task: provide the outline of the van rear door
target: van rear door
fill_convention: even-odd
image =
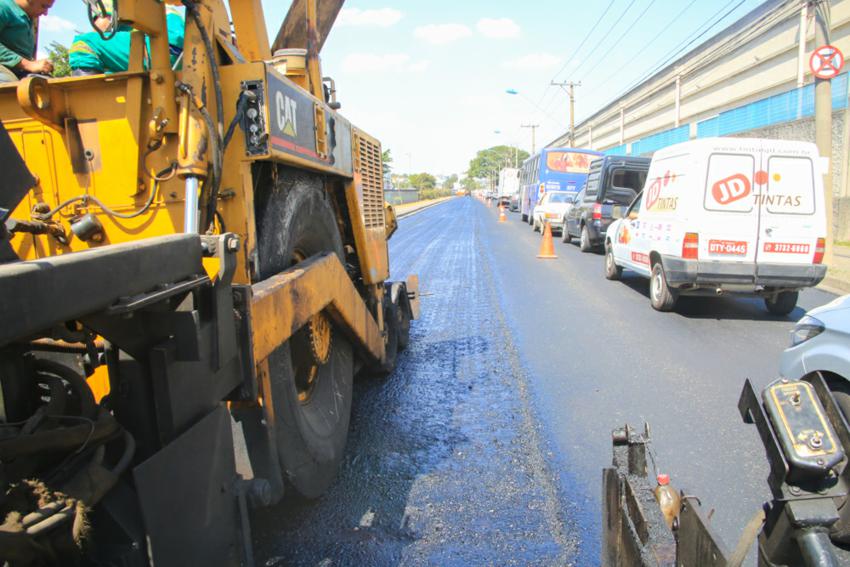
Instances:
[[[707,173],[702,211],[696,215],[693,227],[683,226],[683,232],[698,232],[700,269],[722,281],[724,272],[723,266],[728,263],[737,264],[730,273],[741,275],[751,269],[755,278],[756,245],[758,238],[758,208],[753,198],[752,180],[760,165],[760,141],[753,140],[753,144],[736,151],[715,151],[708,155]],[[749,265],[743,270],[741,264]]]
[[[799,145],[789,143],[765,148],[762,160],[762,168],[756,175],[755,201],[760,205],[760,225],[757,261],[764,276],[777,275],[775,269],[770,269],[765,265],[797,265],[813,263],[818,237],[825,237],[825,216],[823,210],[823,198],[817,156],[809,144]]]

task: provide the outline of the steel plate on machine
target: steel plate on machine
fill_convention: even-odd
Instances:
[[[324,113],[328,156],[318,154],[316,138],[316,100],[306,94],[302,90],[270,70],[267,74],[269,126],[270,141],[274,150],[285,153],[325,166],[329,166],[339,170],[342,175],[352,176],[351,125],[347,120],[335,113],[327,110],[323,105],[319,112]]]

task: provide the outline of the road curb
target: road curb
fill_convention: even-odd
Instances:
[[[397,219],[402,219],[408,217],[432,207],[450,201],[456,197],[450,197],[446,199],[442,199],[432,203],[419,207],[407,212],[395,215]]]
[[[850,283],[844,281],[839,279],[827,276],[816,288],[824,291],[838,295],[845,295],[850,293]]]

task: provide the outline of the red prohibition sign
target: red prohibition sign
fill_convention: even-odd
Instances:
[[[841,51],[837,48],[831,45],[824,45],[817,48],[812,54],[810,58],[810,69],[815,76],[820,79],[829,79],[833,78],[839,74],[844,64],[844,57]]]

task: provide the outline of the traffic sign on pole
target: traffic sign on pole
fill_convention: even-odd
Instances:
[[[837,76],[840,72],[844,64],[844,57],[841,51],[837,48],[831,45],[823,45],[814,50],[810,58],[810,69],[815,76],[820,79],[831,79]]]

